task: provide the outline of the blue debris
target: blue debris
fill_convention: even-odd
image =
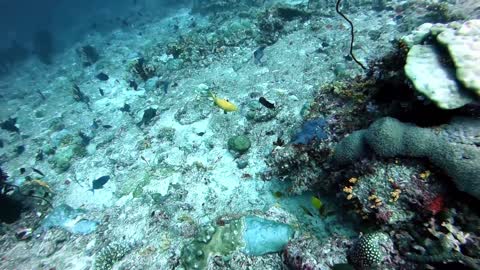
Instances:
[[[43,221],[40,230],[43,231],[47,230],[51,228],[60,228],[72,233],[77,234],[88,234],[94,232],[98,224],[97,222],[85,219],[80,216],[86,212],[80,209],[75,209],[65,204],[57,206],[51,213],[49,213]]]
[[[258,256],[270,253],[281,252],[293,235],[294,231],[292,227],[288,225],[253,216],[247,216],[245,219],[245,229],[243,237],[244,238],[245,246],[244,252],[248,255]]]
[[[95,231],[96,227],[97,227],[98,223],[94,221],[83,219],[79,221],[73,226],[72,226],[70,231],[75,234],[80,234],[85,235]]]
[[[320,117],[316,119],[312,119],[305,122],[302,127],[300,131],[293,137],[292,142],[294,144],[301,144],[305,145],[310,143],[314,140],[320,141],[327,138],[327,135],[324,129],[326,125],[326,121]]]

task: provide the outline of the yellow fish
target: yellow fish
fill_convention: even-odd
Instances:
[[[211,90],[210,93],[210,94],[214,101],[214,104],[218,107],[222,109],[225,113],[229,112],[233,112],[238,110],[237,106],[234,104],[225,99],[218,98]]]
[[[317,197],[316,196],[312,196],[311,198],[311,202],[314,208],[321,210],[320,209],[322,208],[323,204],[321,200]]]

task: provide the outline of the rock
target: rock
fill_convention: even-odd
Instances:
[[[188,125],[202,120],[207,118],[213,110],[214,106],[210,102],[210,101],[206,99],[201,101],[193,101],[185,103],[174,115],[175,120],[182,125]]]
[[[229,149],[239,153],[242,154],[246,152],[247,152],[251,145],[251,141],[250,140],[247,136],[243,135],[236,135],[238,136],[231,137],[228,141],[228,147]]]
[[[283,252],[283,255],[285,262],[289,267],[288,269],[297,270],[312,269],[310,270],[329,269],[335,269],[332,265],[346,262],[347,260],[346,254],[351,241],[346,238],[338,237],[323,238],[320,240],[313,235],[304,234],[291,240],[285,248]]]
[[[246,168],[248,165],[248,160],[244,160],[241,159],[237,160],[237,168],[242,169]]]

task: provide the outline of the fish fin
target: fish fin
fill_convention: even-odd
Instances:
[[[302,205],[300,205],[300,206],[304,212],[306,214],[313,217],[314,216],[308,208]]]
[[[224,110],[224,114],[227,114],[227,112],[228,111]]]
[[[209,94],[215,101],[216,97],[216,95],[212,92],[214,91],[209,90]]]

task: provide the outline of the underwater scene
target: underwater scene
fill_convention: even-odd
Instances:
[[[0,0],[0,270],[227,270],[301,270],[480,269],[480,0],[41,0]]]

